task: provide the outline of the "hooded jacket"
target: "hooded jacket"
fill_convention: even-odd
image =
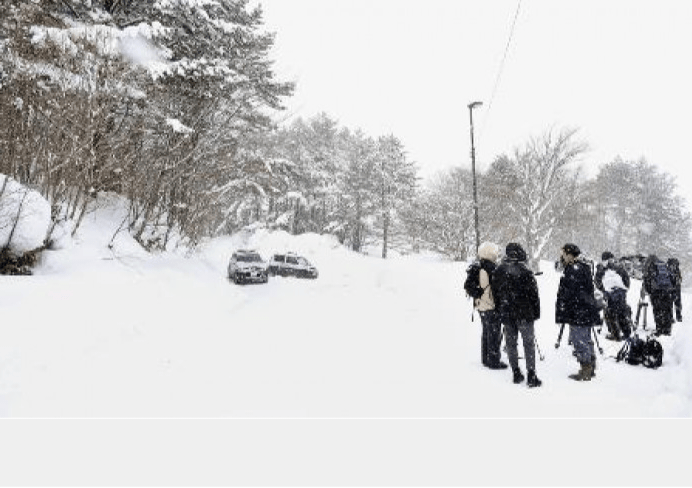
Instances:
[[[483,243],[479,248],[478,253],[481,269],[479,273],[479,283],[484,292],[482,296],[474,301],[474,305],[479,312],[489,311],[495,309],[495,303],[490,283],[490,278],[496,267],[496,262],[498,258],[499,252],[497,245],[490,243]]]
[[[540,318],[540,301],[537,283],[532,271],[525,266],[526,254],[520,244],[511,243],[506,246],[506,257],[493,273],[491,285],[496,307],[504,323],[512,323],[522,320],[532,322]]]

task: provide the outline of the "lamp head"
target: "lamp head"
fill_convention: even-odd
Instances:
[[[474,101],[468,105],[468,108],[471,110],[479,106],[483,105],[483,102],[479,101]]]

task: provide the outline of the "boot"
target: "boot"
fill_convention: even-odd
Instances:
[[[593,365],[590,363],[583,362],[579,364],[581,367],[579,372],[570,376],[568,377],[577,381],[590,381],[593,373]]]
[[[508,365],[500,360],[499,360],[495,362],[488,362],[486,366],[490,369],[496,370],[507,369]]]
[[[527,377],[527,385],[530,387],[539,387],[542,385],[542,381],[536,376],[535,371],[531,370],[528,370]]]
[[[516,385],[524,381],[524,376],[519,368],[517,367],[518,368],[513,368],[513,381]]]

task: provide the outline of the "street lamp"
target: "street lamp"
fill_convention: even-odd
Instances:
[[[468,105],[470,118],[471,153],[472,168],[473,188],[474,214],[476,241],[476,254],[480,246],[479,223],[478,210],[477,189],[475,165],[475,152],[474,141],[473,118],[473,109],[482,105],[482,102],[478,101],[474,101]]]

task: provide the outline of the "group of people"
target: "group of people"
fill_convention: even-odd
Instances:
[[[479,313],[482,324],[481,353],[483,365],[491,369],[505,370],[509,366],[502,361],[500,349],[504,330],[507,356],[515,384],[525,382],[530,387],[539,387],[542,383],[536,373],[536,341],[533,324],[540,318],[540,299],[536,277],[527,265],[527,254],[519,243],[507,243],[504,259],[498,264],[500,249],[495,243],[484,242],[477,251],[480,267],[478,279],[483,294],[474,299],[474,306]],[[579,372],[568,376],[576,381],[589,381],[596,375],[596,358],[592,336],[592,328],[603,323],[600,311],[602,307],[594,291],[601,290],[605,303],[604,315],[609,332],[608,338],[614,340],[628,339],[635,328],[632,322],[632,312],[627,302],[627,292],[630,286],[630,279],[623,267],[616,262],[612,253],[604,252],[594,277],[592,266],[580,258],[581,252],[577,245],[568,242],[560,250],[560,259],[563,269],[555,304],[555,323],[569,325],[569,340],[580,366]],[[642,294],[650,297],[658,335],[671,333],[674,309],[678,321],[682,320],[680,287],[682,278],[677,260],[673,258],[665,263],[650,255],[644,267]],[[526,370],[526,378],[519,365],[518,342],[519,334],[522,338]],[[666,285],[666,274],[670,284]]]
[[[643,279],[640,296],[640,307],[648,305],[645,300],[649,296],[653,312],[656,329],[654,335],[671,335],[673,321],[682,322],[681,284],[682,280],[679,262],[676,258],[671,258],[664,262],[653,254],[646,258],[642,272]],[[632,312],[626,299],[630,284],[630,279],[628,273],[615,259],[611,252],[604,252],[594,278],[596,286],[603,294],[607,305],[604,314],[609,333],[607,338],[618,341],[629,338],[634,327],[632,321]]]

